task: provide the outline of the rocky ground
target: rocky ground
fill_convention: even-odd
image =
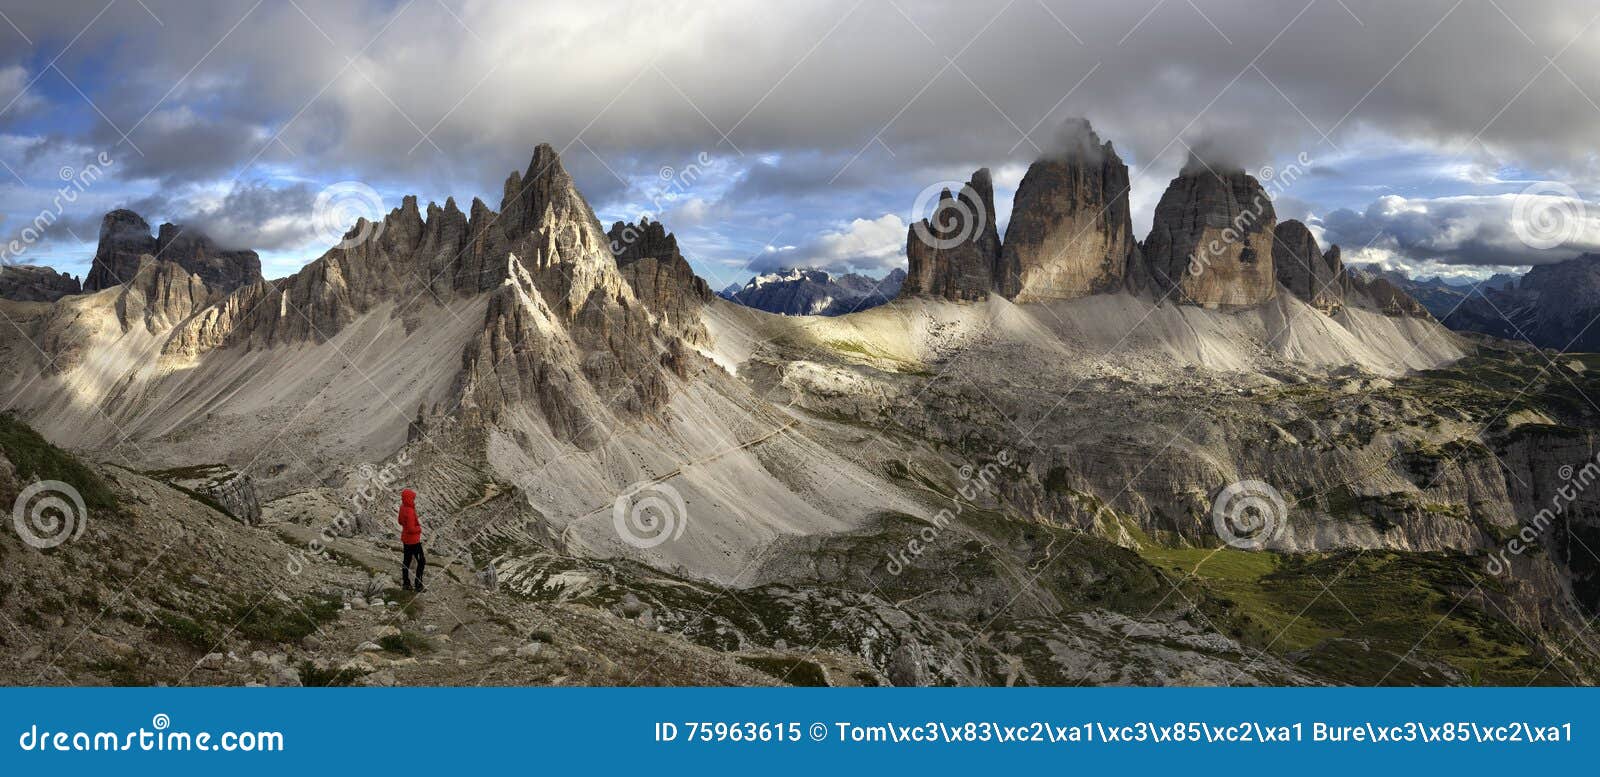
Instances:
[[[8,572],[0,590],[0,680],[7,685],[475,685],[771,684],[777,679],[725,655],[642,625],[626,603],[611,609],[536,600],[487,588],[447,555],[434,554],[428,593],[413,595],[397,587],[398,548],[372,539],[334,539],[324,557],[293,563],[316,532],[296,525],[246,525],[203,501],[151,477],[124,469],[77,467],[65,453],[41,458],[42,439],[20,451],[15,439],[26,434],[7,422],[5,459],[0,461],[0,499],[15,500],[27,474],[72,481],[87,498],[89,515],[76,526],[81,533],[50,549],[35,548],[10,529],[0,537],[0,556]]]

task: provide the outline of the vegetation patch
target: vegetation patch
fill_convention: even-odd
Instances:
[[[114,509],[117,505],[114,494],[99,475],[79,459],[51,444],[29,426],[10,413],[0,413],[0,448],[16,469],[19,481],[25,484],[37,481],[54,480],[67,483],[77,490],[88,508]]]
[[[432,652],[435,648],[433,642],[424,636],[410,631],[402,631],[398,633],[385,636],[378,641],[379,646],[386,651],[407,656],[411,656],[421,653]]]
[[[785,656],[741,656],[737,660],[742,664],[772,676],[789,685],[804,687],[824,687],[828,686],[824,672],[820,665],[804,658]]]
[[[317,667],[312,661],[302,661],[298,668],[298,675],[303,687],[345,687],[351,685],[364,674],[349,668],[327,669]]]
[[[232,626],[234,632],[251,641],[274,643],[294,643],[317,631],[321,624],[335,619],[343,605],[336,598],[319,596],[305,597],[295,602],[283,602],[269,596],[254,603],[238,602],[221,618]]]

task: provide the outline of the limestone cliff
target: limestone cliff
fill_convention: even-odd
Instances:
[[[1273,235],[1276,217],[1272,202],[1255,178],[1238,169],[1214,170],[1194,158],[1170,184],[1155,210],[1152,230],[1143,247],[1144,258],[1157,295],[1210,308],[1239,308],[1258,304],[1275,297],[1277,281],[1273,265]]]
[[[1273,263],[1278,282],[1294,294],[1325,313],[1332,314],[1342,307],[1349,280],[1340,261],[1337,246],[1325,254],[1321,251],[1314,236],[1302,222],[1290,219],[1278,224],[1274,232]]]
[[[83,290],[89,293],[131,282],[140,267],[140,257],[147,255],[176,264],[215,290],[226,292],[262,280],[259,256],[251,250],[226,250],[219,248],[211,238],[197,229],[168,223],[162,224],[157,235],[151,236],[149,224],[138,214],[125,208],[106,213],[102,220],[97,249],[90,270],[83,283]]]
[[[971,301],[984,299],[995,287],[995,273],[1000,259],[1001,245],[995,222],[992,178],[988,168],[974,172],[971,180],[956,194],[943,190],[931,216],[909,227],[906,247],[908,271],[900,292],[901,296],[932,295],[954,300]]]
[[[1004,243],[998,284],[1006,296],[1018,302],[1070,299],[1120,288],[1138,249],[1133,235],[1128,201],[1129,183],[1127,168],[1108,141],[1104,143],[1083,121],[1072,144],[1031,164],[1018,189]]]

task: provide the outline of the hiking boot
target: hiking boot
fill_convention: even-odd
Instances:
[[[420,594],[426,592],[424,587],[419,581],[412,590],[416,593]]]
[[[406,591],[414,591],[413,587],[409,581],[405,581],[402,585],[402,589]]]

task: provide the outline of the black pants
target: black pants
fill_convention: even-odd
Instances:
[[[402,567],[402,576],[403,586],[411,587],[410,569],[413,558],[416,562],[415,577],[417,587],[422,586],[424,573],[426,566],[426,558],[421,543],[404,544]]]

